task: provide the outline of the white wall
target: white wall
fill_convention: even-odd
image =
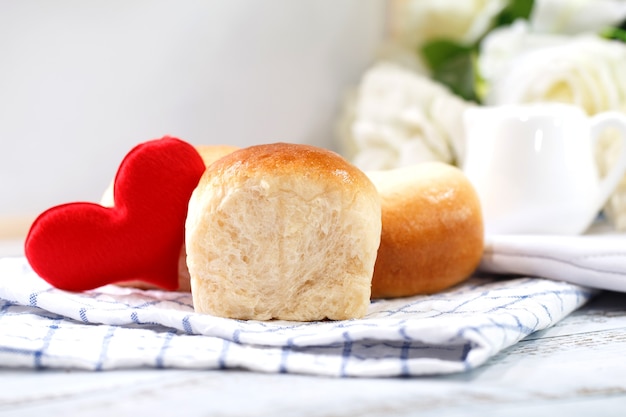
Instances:
[[[98,201],[124,155],[139,142],[170,134],[195,144],[232,144],[240,146],[266,142],[289,141],[333,148],[332,128],[343,91],[357,80],[374,56],[385,31],[385,0],[74,0],[8,0],[0,2],[0,217],[33,216],[50,206],[71,201]]]

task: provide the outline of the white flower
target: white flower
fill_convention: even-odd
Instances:
[[[485,81],[486,88],[485,103],[491,105],[544,101],[557,101],[575,104],[584,108],[589,115],[608,110],[626,110],[626,44],[605,39],[593,34],[588,34],[568,37],[556,35],[530,33],[527,26],[521,21],[509,27],[494,30],[484,40],[481,46],[478,66],[480,74]]]
[[[462,158],[464,139],[462,121],[462,113],[470,104],[463,101],[439,84],[426,77],[395,64],[387,63],[379,63],[366,72],[356,92],[349,100],[344,110],[344,115],[340,129],[340,139],[344,155],[362,170],[377,170],[390,169],[425,161],[435,160],[458,164]]]
[[[575,34],[590,31],[595,32],[605,27],[617,24],[626,18],[626,1],[622,0],[535,0],[530,19],[531,28],[535,32],[569,34]]]
[[[395,22],[398,32],[397,36],[402,42],[414,47],[418,47],[428,41],[438,39],[445,39],[467,44],[475,42],[489,29],[495,16],[499,14],[507,4],[507,0],[408,0],[400,3],[399,9],[394,11],[393,15],[399,20]]]

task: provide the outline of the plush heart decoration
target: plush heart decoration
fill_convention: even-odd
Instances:
[[[70,203],[54,207],[42,213],[32,225],[25,243],[25,254],[32,268],[44,279],[57,288],[73,291],[88,290],[108,284],[132,280],[138,280],[155,285],[164,289],[173,290],[178,287],[178,267],[179,255],[183,242],[188,203],[191,195],[205,169],[203,160],[193,146],[176,138],[165,137],[138,145],[128,153],[122,162],[116,175],[114,185],[114,207],[106,207],[91,203]]]

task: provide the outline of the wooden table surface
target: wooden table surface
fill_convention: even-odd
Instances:
[[[626,416],[626,293],[603,292],[588,304],[549,329],[535,333],[497,355],[485,365],[471,372],[447,376],[379,379],[338,379],[296,375],[266,374],[238,371],[134,370],[98,372],[13,370],[0,369],[0,415],[15,416],[67,415],[86,416],[267,416],[490,416]],[[19,252],[19,246],[7,244],[0,246],[0,256]]]

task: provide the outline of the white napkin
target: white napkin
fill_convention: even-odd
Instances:
[[[83,293],[70,293],[53,288],[34,273],[24,258],[0,258],[0,367],[49,368],[74,368],[96,370],[137,367],[218,369],[223,368],[239,368],[267,372],[299,373],[332,376],[385,376],[442,374],[470,370],[486,362],[489,358],[533,332],[551,326],[591,298],[596,291],[569,283],[530,278],[503,279],[493,278],[474,278],[448,291],[439,294],[373,302],[365,319],[303,323],[276,321],[265,322],[232,320],[193,313],[191,294],[162,291],[144,291],[111,285]]]
[[[479,269],[483,272],[502,274],[512,274],[527,275],[565,281],[594,288],[626,292],[626,234],[614,232],[601,223],[592,228],[587,234],[579,236],[533,235],[501,235],[487,236],[485,242],[485,251]]]

